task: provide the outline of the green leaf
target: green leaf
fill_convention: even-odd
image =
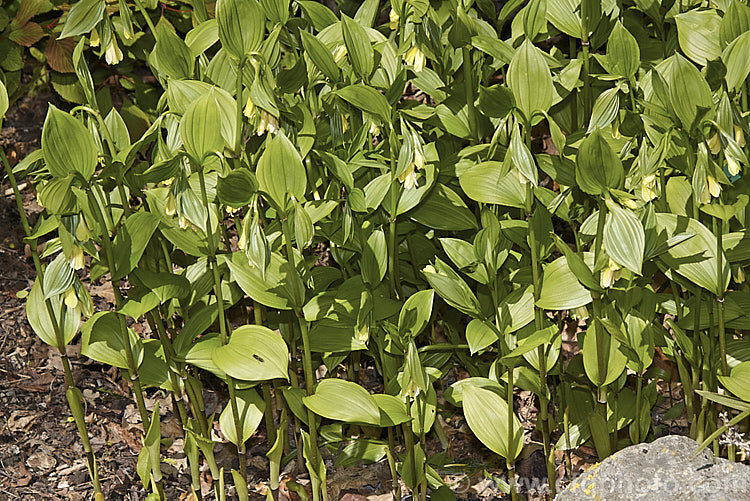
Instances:
[[[501,358],[505,359],[510,359],[515,357],[519,357],[534,350],[540,346],[550,343],[553,337],[558,333],[559,329],[554,325],[547,327],[547,328],[535,331],[535,332],[519,341],[517,347]]]
[[[218,28],[218,22],[214,19],[210,19],[202,22],[185,34],[185,43],[189,48],[192,56],[197,57],[206,51],[219,41]]]
[[[665,240],[677,234],[687,232],[693,233],[694,236],[675,245],[659,256],[660,260],[669,267],[670,271],[678,273],[697,285],[706,289],[714,294],[718,295],[725,291],[729,283],[730,272],[726,257],[722,258],[723,263],[722,278],[717,281],[716,239],[712,232],[706,228],[703,224],[696,220],[668,213],[657,213],[656,217],[659,240]]]
[[[271,252],[270,261],[264,273],[261,269],[250,263],[244,252],[234,252],[226,262],[232,274],[232,278],[248,296],[266,306],[274,309],[289,310],[295,306],[293,301],[294,293],[294,279],[290,276],[288,262],[277,253]]]
[[[729,376],[718,376],[719,380],[724,387],[736,396],[746,402],[750,402],[750,362],[743,362],[733,367]]]
[[[459,181],[462,189],[469,198],[478,202],[521,208],[525,208],[526,194],[526,188],[517,175],[508,172],[501,162],[493,161],[487,161],[478,164],[462,172],[459,176]]]
[[[288,378],[287,370],[289,354],[286,344],[280,335],[263,326],[255,325],[245,325],[233,331],[228,343],[224,346],[217,347],[212,354],[213,361],[220,370],[235,378],[246,381],[264,381],[279,378],[284,379]]]
[[[45,302],[43,290],[38,278],[34,283],[29,294],[26,299],[26,315],[34,333],[43,341],[51,346],[62,348],[56,338],[54,325],[60,326],[60,319],[64,320],[62,327],[63,344],[67,345],[75,336],[79,327],[81,313],[78,307],[70,308],[65,304],[63,296],[58,296],[50,298],[54,319],[51,318]]]
[[[185,277],[167,272],[151,272],[145,269],[134,270],[129,278],[133,286],[129,291],[127,300],[119,311],[124,314],[137,319],[149,311],[175,298],[184,298],[190,294],[190,283]]]
[[[604,91],[597,98],[594,104],[588,130],[587,132],[590,133],[595,130],[604,128],[610,125],[618,115],[620,103],[619,96],[619,89],[615,87]]]
[[[523,21],[524,33],[529,40],[533,41],[540,32],[546,27],[546,22],[547,0],[531,0],[527,5],[523,11]]]
[[[260,0],[264,11],[269,20],[274,24],[278,24],[285,25],[289,18],[289,0]]]
[[[446,185],[438,184],[408,215],[414,220],[430,228],[442,230],[456,231],[476,229],[477,225],[475,216],[458,195]]]
[[[9,100],[6,88],[2,81],[0,81],[0,128],[2,125],[2,121],[9,107]]]
[[[209,83],[193,80],[181,80],[169,79],[167,86],[167,100],[171,110],[183,115],[193,103],[208,93],[213,93],[215,99],[219,109],[219,119],[221,134],[224,139],[225,146],[231,149],[235,148],[236,128],[236,101],[228,92],[218,87],[207,84]]]
[[[640,65],[640,49],[636,39],[618,20],[611,32],[607,45],[607,60],[609,64],[609,68],[611,72],[625,79],[630,79],[635,76]]]
[[[245,390],[235,390],[237,408],[242,438],[242,442],[246,442],[252,435],[258,427],[264,416],[265,402],[255,389],[247,389]],[[227,404],[224,408],[219,418],[219,424],[222,432],[232,444],[238,444],[237,429],[231,404]]]
[[[725,12],[721,24],[719,34],[720,42],[721,46],[725,46],[742,34],[750,30],[750,7],[741,2],[732,0]]]
[[[304,249],[310,246],[313,240],[315,230],[311,219],[304,207],[294,199],[293,203],[294,209],[294,231],[296,244],[299,249]]]
[[[128,359],[117,314],[110,312],[98,312],[82,325],[81,351],[82,355],[102,363],[124,369],[129,369]],[[140,365],[140,339],[129,327],[127,331],[130,338],[130,345],[134,348],[136,365]]]
[[[429,379],[426,373],[416,348],[417,347],[413,339],[409,341],[404,362],[400,383],[401,389],[400,396],[414,399],[420,394],[426,395],[429,389],[428,384]]]
[[[510,155],[513,164],[528,181],[535,187],[538,183],[538,171],[531,152],[521,137],[520,131],[518,127],[514,126],[508,151],[506,155]]]
[[[432,313],[434,297],[434,291],[430,289],[426,289],[415,293],[406,300],[400,312],[398,322],[398,329],[400,334],[413,338],[420,334],[429,323]]]
[[[367,81],[373,70],[374,62],[374,52],[367,33],[363,27],[358,22],[343,14],[342,15],[341,28],[344,41],[352,67],[359,78]]]
[[[576,182],[581,190],[591,195],[601,195],[607,193],[610,188],[620,189],[624,178],[624,171],[622,163],[619,157],[612,149],[599,130],[597,129],[583,140],[576,159]]]
[[[466,385],[463,389],[463,409],[469,427],[477,438],[492,451],[506,459],[515,459],[520,453],[523,447],[523,429],[520,422],[514,412],[512,419],[513,438],[512,443],[508,445],[508,404],[496,393],[478,386]]]
[[[564,256],[570,270],[583,286],[590,290],[599,291],[601,288],[599,282],[596,278],[591,270],[585,263],[582,257],[576,253],[559,237],[553,234],[556,247]]]
[[[45,161],[50,172],[55,178],[66,178],[71,172],[79,173],[87,182],[92,176],[97,164],[97,147],[89,132],[83,124],[68,113],[62,111],[50,104],[42,132],[41,143]]]
[[[340,71],[330,51],[319,39],[306,31],[300,30],[300,36],[306,54],[323,74],[332,81],[337,82],[340,78]]]
[[[217,196],[220,202],[230,207],[237,208],[241,208],[249,204],[258,188],[258,183],[254,175],[247,169],[241,168],[230,172],[225,176],[217,178]]]
[[[587,416],[587,419],[597,453],[600,458],[605,458],[611,455],[611,448],[609,430],[607,423],[604,417],[597,413],[592,413]]]
[[[200,98],[191,105],[180,121],[180,134],[186,151],[197,165],[203,165],[207,157],[215,153],[221,153],[224,146],[224,141],[221,134],[219,106],[212,92],[210,92]]]
[[[82,35],[91,31],[103,18],[106,6],[105,0],[81,0],[71,7],[59,38],[60,39]]]
[[[168,22],[162,18],[157,27],[157,41],[150,56],[151,63],[155,66],[159,73],[165,77],[177,79],[189,79],[193,76],[194,59],[188,47],[182,39],[173,31]]]
[[[372,87],[361,84],[355,84],[336,91],[336,94],[359,109],[367,112],[381,119],[386,123],[390,123],[391,119],[391,108],[385,96]]]
[[[580,1],[576,0],[549,0],[547,8],[547,18],[556,28],[573,38],[578,39],[582,39],[582,29],[581,20],[579,16],[580,8]]]
[[[326,6],[317,1],[309,0],[298,0],[297,2],[311,22],[316,31],[320,31],[329,26],[338,22],[338,20],[332,11]]]
[[[441,297],[450,305],[463,313],[476,317],[481,316],[481,310],[479,302],[477,298],[463,279],[449,266],[437,257],[435,264],[426,266],[422,271],[429,284],[437,293]]]
[[[115,265],[115,269],[112,273],[112,280],[119,280],[132,271],[138,264],[151,237],[159,224],[160,218],[154,213],[139,210],[127,218],[115,237],[113,244],[113,250]]]
[[[472,319],[466,327],[466,337],[470,352],[473,355],[495,343],[498,339],[498,335],[494,329],[493,329],[483,321],[478,319]]]
[[[708,84],[696,67],[679,54],[675,54],[672,58],[671,78],[669,80],[670,99],[674,110],[681,122],[685,130],[690,131],[696,126],[699,120],[712,118],[715,114],[712,95]]]
[[[637,274],[641,274],[645,245],[645,234],[642,223],[633,213],[620,207],[610,199],[606,201],[610,212],[605,225],[603,241],[605,250],[613,260]]]
[[[551,76],[548,65],[538,49],[529,40],[525,40],[516,52],[511,61],[508,70],[508,84],[513,92],[517,106],[524,115],[526,120],[530,122],[534,114],[548,112],[552,104],[555,93]]]
[[[730,90],[739,91],[750,73],[750,58],[746,56],[750,51],[750,31],[744,33],[730,43],[724,50],[721,57],[727,69],[727,73],[725,79]]]
[[[387,262],[388,256],[386,238],[383,230],[379,229],[374,231],[369,237],[363,249],[360,263],[363,281],[373,287],[380,283],[383,279],[387,270]]]
[[[236,59],[242,59],[254,51],[258,50],[264,38],[265,30],[265,15],[261,6],[256,0],[217,0],[216,5],[216,18],[218,23],[219,35],[223,48]]]
[[[592,383],[597,386],[607,386],[616,380],[622,373],[625,369],[627,361],[627,357],[619,348],[620,344],[615,338],[610,335],[594,321],[589,325],[582,343],[581,348],[583,355],[583,361],[586,374]],[[597,342],[597,336],[601,336],[601,344],[603,351],[604,368],[600,372],[598,355],[599,345]]]
[[[256,174],[261,190],[268,194],[278,207],[285,209],[290,196],[294,197],[299,201],[304,200],[307,183],[306,172],[299,152],[283,131],[279,131],[270,142],[259,160]]]
[[[569,267],[566,259],[564,256],[555,260],[544,268],[539,300],[535,303],[539,308],[553,310],[574,309],[589,304],[592,300],[591,294],[578,280]],[[590,252],[583,256],[593,262],[593,256]]]
[[[720,30],[721,19],[714,9],[690,10],[674,17],[678,31],[678,38],[681,50],[693,61],[703,67],[709,61],[717,59],[721,53],[718,34]]]
[[[335,378],[328,378],[318,383],[313,394],[302,399],[305,406],[316,414],[329,419],[346,422],[367,424],[376,426],[380,426],[380,410],[373,396],[363,387],[355,383]]]
[[[46,269],[44,275],[43,287],[44,291],[44,299],[48,299],[64,292],[73,285],[75,274],[74,270],[63,253],[60,253],[49,265]]]
[[[403,401],[395,396],[387,394],[378,393],[371,395],[380,410],[380,427],[386,427],[395,426],[413,420],[407,413],[406,406]]]

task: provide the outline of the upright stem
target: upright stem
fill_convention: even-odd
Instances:
[[[236,101],[237,105],[236,110],[236,126],[235,153],[240,161],[243,154],[243,105],[242,101],[243,79],[243,70],[245,59],[243,58],[238,62],[236,84]]]
[[[568,132],[572,133],[578,129],[578,103],[577,92],[575,88],[571,92],[571,130]],[[569,37],[569,57],[571,60],[577,57],[576,48],[576,39],[572,37]]]
[[[141,1],[142,0],[134,0],[137,8],[141,13],[144,16],[145,20],[155,39],[157,38],[157,30],[149,16]]]
[[[590,60],[588,35],[584,33],[584,37],[582,41],[583,65],[583,90],[584,112],[584,127],[588,127],[591,115],[592,106],[591,93],[590,61]]]
[[[86,427],[80,389],[76,386],[69,359],[66,352],[64,336],[59,323],[55,321],[56,317],[51,299],[45,299],[45,305],[52,324],[58,351],[61,357],[67,389],[66,394],[71,412],[75,421],[87,459],[87,465],[94,490],[96,500],[104,499],[101,487],[95,458]],[[17,182],[4,150],[0,147],[0,155],[11,185],[24,232],[28,240],[33,233],[23,206],[23,202]],[[37,242],[35,238],[27,243],[30,247],[35,269],[40,286],[43,284],[44,273],[37,249]]]
[[[540,420],[543,443],[543,448],[551,497],[555,497],[555,467],[554,460],[550,455],[550,426],[548,414],[549,400],[547,396],[548,387],[547,382],[546,351],[546,345],[540,345],[537,349],[537,355],[539,366],[540,385],[539,389],[540,411]],[[540,297],[540,286],[538,248],[534,223],[534,194],[532,184],[528,181],[527,186],[528,228],[528,234],[531,257],[535,327],[538,332],[543,326],[543,311],[536,304]],[[525,127],[527,143],[530,143],[530,128],[527,123]]]
[[[463,63],[462,63],[464,79],[465,93],[467,105],[468,119],[472,140],[473,141],[478,141],[478,128],[474,94],[474,77],[472,65],[472,58],[470,49],[466,46],[462,48]]]
[[[601,317],[601,293],[596,291],[592,292],[596,341],[597,345],[597,365],[599,377],[601,380],[606,372],[606,362],[608,353],[605,353],[605,340],[601,325],[599,321]],[[598,211],[597,231],[595,241],[595,257],[594,262],[597,262],[601,252],[604,228],[606,220],[606,206],[604,200],[600,198],[599,203]],[[606,423],[607,418],[606,401],[606,386],[597,383],[597,400],[599,411]]]
[[[716,231],[717,275],[717,284],[719,292],[716,298],[717,303],[718,331],[722,376],[729,376],[726,347],[725,316],[724,296],[723,251],[723,220],[715,219]]]
[[[506,457],[506,463],[508,471],[508,479],[512,501],[519,500],[516,488],[515,473],[515,460],[513,446],[515,433],[514,426],[514,373],[514,362],[511,358],[507,371],[507,383],[506,387],[507,407],[507,419],[508,427],[507,439],[508,457]]]
[[[224,308],[223,295],[220,276],[216,261],[216,252],[217,246],[211,225],[210,211],[205,182],[204,170],[202,165],[198,172],[202,201],[207,211],[206,230],[210,253],[208,263],[211,269],[214,281],[214,291],[216,296],[221,340],[222,345],[227,345],[229,336]],[[234,380],[231,376],[227,375],[227,384],[229,392],[230,402],[237,441],[237,448],[239,460],[239,472],[244,481],[247,477],[247,468],[246,449],[242,432],[242,424],[239,413]]]
[[[124,317],[121,313],[115,313],[118,319],[128,367],[126,372],[133,385],[133,393],[137,404],[144,428],[144,433],[149,429],[150,423],[143,395],[143,391],[138,373],[138,369],[134,359],[130,337]],[[104,214],[102,209],[97,201],[93,200],[93,191],[89,191],[89,203],[91,211],[97,219],[100,226],[102,239],[102,246],[110,273],[114,276],[115,271],[114,254],[110,237]],[[122,305],[123,299],[119,287],[119,280],[112,280],[111,285],[115,301],[116,308],[119,309]]]
[[[395,131],[391,128],[389,141],[390,145],[390,155],[392,182],[391,189],[391,201],[389,227],[388,251],[389,261],[389,279],[391,287],[391,291],[394,299],[398,299],[402,296],[401,291],[398,266],[399,265],[398,254],[399,248],[397,240],[397,214],[400,189],[399,182],[395,175],[397,154],[395,150]]]
[[[295,295],[296,313],[303,343],[303,365],[305,380],[306,392],[308,396],[314,394],[314,389],[315,379],[313,371],[311,349],[308,331],[308,325],[301,308],[304,298],[300,297],[300,292],[295,284],[293,288]],[[297,269],[292,241],[293,236],[289,224],[288,216],[285,213],[282,217],[282,231],[285,242],[286,254],[291,275],[295,281],[302,281]],[[312,455],[311,464],[317,467],[319,454],[316,422],[314,413],[308,407],[307,411]]]

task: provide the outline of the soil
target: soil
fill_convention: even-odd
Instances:
[[[18,291],[29,291],[35,277],[13,195],[6,180],[0,188],[0,500],[91,500],[92,494],[82,447],[67,406],[60,354],[37,338],[26,321],[24,300],[17,298]],[[128,389],[117,370],[90,361],[80,356],[80,340],[75,340],[68,348],[74,377],[84,396],[88,428],[98,464],[105,499],[143,500],[147,497],[136,471],[137,458],[141,445],[142,426]],[[446,465],[435,467],[461,500],[482,500],[506,498],[495,485],[503,476],[503,463],[473,438],[461,414],[444,413],[437,418],[447,437]],[[4,123],[0,141],[12,164],[40,146],[41,129],[49,101],[58,104],[56,96],[43,90],[13,105]],[[163,449],[165,494],[168,500],[189,499],[190,474],[182,450],[181,428],[172,411],[169,396],[159,391],[150,391],[147,402],[151,409],[158,400],[162,414],[162,435],[169,440]],[[330,499],[364,500],[390,500],[390,474],[386,463],[329,471]],[[248,443],[251,497],[265,497],[268,466],[264,453],[268,448],[263,425]],[[544,458],[539,441],[529,439],[517,466],[519,475],[526,478],[545,479]],[[519,392],[517,400],[517,411],[526,430],[534,430],[537,412],[534,399],[529,392]],[[107,283],[87,283],[98,309],[112,309],[112,296]],[[577,474],[596,460],[593,449],[582,447],[571,454],[572,471]],[[205,397],[208,413],[219,412],[227,397],[218,386],[213,390],[209,383]],[[25,211],[33,222],[42,210],[35,202],[31,184],[22,183]],[[216,455],[221,467],[236,467],[236,454],[224,444],[217,446]],[[293,479],[305,484],[305,474],[295,475],[297,469],[293,460],[283,473],[284,481]],[[522,493],[530,499],[546,499],[533,485],[521,484]],[[446,451],[436,437],[425,444],[429,456]],[[572,326],[565,340],[565,355],[572,356],[576,326]],[[210,476],[204,467],[202,491],[210,499]],[[315,250],[323,265],[329,258],[328,249],[322,247]],[[282,498],[299,499],[282,483]],[[559,477],[563,477],[563,454],[556,456]]]

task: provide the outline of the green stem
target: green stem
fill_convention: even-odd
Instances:
[[[590,56],[588,36],[584,34],[584,38],[582,41],[583,65],[583,90],[584,112],[584,128],[588,127],[591,115],[592,106],[591,91],[590,62]]]
[[[477,116],[475,107],[474,86],[474,77],[472,63],[471,50],[466,46],[462,48],[463,64],[462,62],[464,80],[465,94],[467,104],[468,118],[472,141],[478,141],[478,129]]]
[[[392,482],[392,492],[394,501],[401,501],[401,491],[398,479],[398,475],[396,467],[396,463],[394,455],[395,453],[395,442],[393,428],[388,426],[388,448],[386,452],[389,465]]]
[[[84,409],[80,399],[70,396],[68,400],[70,409],[75,421],[87,459],[87,464],[96,499],[103,498],[95,457],[90,441],[84,417]],[[29,239],[33,233],[23,206],[23,202],[17,182],[4,150],[0,147],[0,155],[12,188],[22,226],[30,247],[35,269],[40,287],[43,283],[44,274],[37,248],[37,239]],[[59,323],[53,320],[52,325],[58,350],[61,357],[67,389],[66,394],[70,392],[80,396],[80,389],[76,386],[69,359],[66,352],[64,337]],[[50,299],[45,299],[45,305],[50,319],[57,319]]]
[[[595,330],[597,351],[597,365],[599,377],[601,380],[606,373],[606,361],[608,357],[608,353],[606,353],[604,333],[600,323],[600,319],[602,315],[601,308],[601,293],[597,291],[592,292]],[[606,218],[606,206],[604,200],[599,200],[597,227],[597,232],[595,240],[595,257],[594,261],[596,264],[601,253],[604,229]],[[607,418],[606,397],[606,386],[597,383],[597,406],[600,413],[606,422]],[[597,273],[600,277],[601,272]]]
[[[141,13],[144,16],[145,20],[155,39],[157,39],[157,30],[149,16],[141,1],[142,0],[134,0],[135,4],[137,8]]]
[[[214,237],[210,214],[211,206],[208,201],[205,180],[204,169],[202,165],[198,172],[202,202],[207,210],[206,225],[206,230],[210,253],[208,257],[208,264],[211,269],[214,281],[214,292],[216,296],[221,340],[222,345],[227,345],[229,336],[224,308],[223,294],[221,284],[221,279],[216,260],[217,243]],[[229,392],[230,402],[237,440],[237,447],[239,462],[239,473],[244,481],[247,477],[247,466],[246,449],[242,432],[242,424],[239,413],[234,379],[227,374],[227,384]]]
[[[133,385],[133,393],[137,404],[144,428],[144,434],[150,426],[150,420],[147,412],[143,395],[143,391],[133,353],[130,337],[124,316],[118,313],[115,313],[118,319],[128,367],[127,373]],[[100,205],[94,198],[93,191],[89,191],[89,203],[91,211],[96,218],[101,230],[102,246],[110,273],[114,276],[115,270],[114,253],[104,214]],[[117,310],[122,306],[123,300],[119,287],[119,280],[112,279],[111,284]]]
[[[723,221],[715,219],[716,231],[717,277],[718,290],[721,292],[716,296],[717,306],[718,331],[721,365],[721,372],[723,376],[729,376],[729,372],[727,358],[726,343],[725,320],[724,289],[724,275],[723,270],[724,266],[723,259]]]
[[[635,426],[635,442],[636,444],[641,442],[641,426],[642,398],[642,375],[637,373],[636,390],[636,403]]]
[[[548,413],[549,401],[547,394],[548,389],[546,359],[546,345],[540,345],[537,349],[537,355],[539,366],[540,385],[539,389],[540,411],[539,417],[543,441],[543,448],[551,498],[555,497],[555,469],[554,458],[550,453],[550,426]],[[543,327],[543,317],[544,313],[536,304],[540,297],[539,257],[534,220],[534,194],[532,184],[528,181],[527,186],[528,228],[528,235],[531,257],[534,308],[535,328],[539,332]],[[527,147],[530,142],[530,128],[527,124],[526,129]]]
[[[515,449],[510,445],[514,443],[515,430],[514,429],[514,377],[514,362],[511,358],[507,371],[507,383],[506,387],[507,407],[507,419],[508,427],[507,438],[508,450]],[[516,490],[515,471],[515,458],[513,452],[509,452],[506,462],[508,473],[508,481],[510,488],[510,492],[512,501],[517,501],[519,498]]]
[[[571,129],[570,131],[571,133],[578,130],[578,103],[577,90],[574,88],[571,92]],[[572,37],[569,37],[569,57],[571,60],[577,57],[576,48],[576,39]]]
[[[241,162],[243,152],[243,104],[242,100],[243,94],[242,95],[243,87],[243,70],[245,59],[243,58],[238,62],[236,84],[236,128],[235,149],[235,153]]]
[[[293,287],[295,297],[296,313],[303,343],[303,366],[305,378],[306,392],[308,396],[313,394],[315,382],[314,373],[312,365],[312,355],[308,331],[308,325],[301,308],[304,298],[300,296],[300,291],[296,283],[303,283],[297,267],[292,240],[292,233],[289,223],[288,215],[284,214],[282,217],[282,231],[285,242],[286,255],[291,273],[291,275],[296,282]],[[317,467],[319,451],[318,448],[318,436],[315,418],[315,414],[308,407],[307,411],[312,455],[311,464]]]

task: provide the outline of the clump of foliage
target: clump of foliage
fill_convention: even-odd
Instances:
[[[170,393],[182,425],[196,499],[200,496],[199,467],[209,466],[217,499],[224,499],[230,476],[239,499],[247,499],[246,442],[263,422],[268,435],[269,496],[278,496],[280,467],[294,458],[308,471],[314,500],[326,499],[326,471],[363,461],[388,461],[395,486],[401,479],[417,498],[453,499],[440,473],[450,458],[425,452],[428,434],[448,443],[436,415],[462,413],[472,433],[508,467],[507,489],[515,499],[514,465],[528,438],[513,408],[517,389],[533,392],[540,410],[533,435],[542,445],[553,496],[556,452],[591,443],[601,458],[659,432],[651,413],[661,398],[656,385],[678,378],[684,394],[669,416],[686,415],[692,437],[717,448],[720,433],[750,416],[749,289],[743,268],[750,260],[747,158],[750,7],[738,0],[711,2],[554,0],[508,1],[498,10],[491,0],[410,0],[343,2],[339,13],[311,0],[239,0],[170,2],[80,0],[64,16],[56,43],[69,45],[81,102],[68,112],[50,106],[40,148],[8,172],[23,213],[15,177],[32,177],[44,212],[33,229],[24,221],[31,250],[44,238],[44,252],[33,255],[38,277],[27,298],[27,315],[36,335],[62,353],[69,403],[85,448],[96,497],[102,497],[80,397],[64,349],[81,332],[82,355],[119,369],[130,385],[145,428],[137,472],[154,499],[163,498],[159,412],[146,410],[143,392],[154,387]],[[219,418],[204,413],[203,384],[208,373],[225,383],[229,397]],[[117,310],[95,312],[82,277],[110,280]],[[238,452],[239,468],[225,473],[214,459],[213,419]],[[105,73],[116,76],[126,93],[121,110],[97,90]],[[562,357],[562,332],[579,324],[574,357]],[[375,367],[383,392],[373,393],[359,382],[366,367]],[[143,78],[139,63],[147,62],[154,85],[122,83]],[[676,375],[653,363],[657,354],[670,360]],[[152,333],[139,337],[130,325],[146,321]],[[323,462],[320,446],[336,453],[334,465]],[[88,68],[102,54],[108,64],[99,73]],[[470,376],[447,385],[458,371]],[[719,410],[733,414],[720,426]],[[0,111],[8,109],[3,87]]]

